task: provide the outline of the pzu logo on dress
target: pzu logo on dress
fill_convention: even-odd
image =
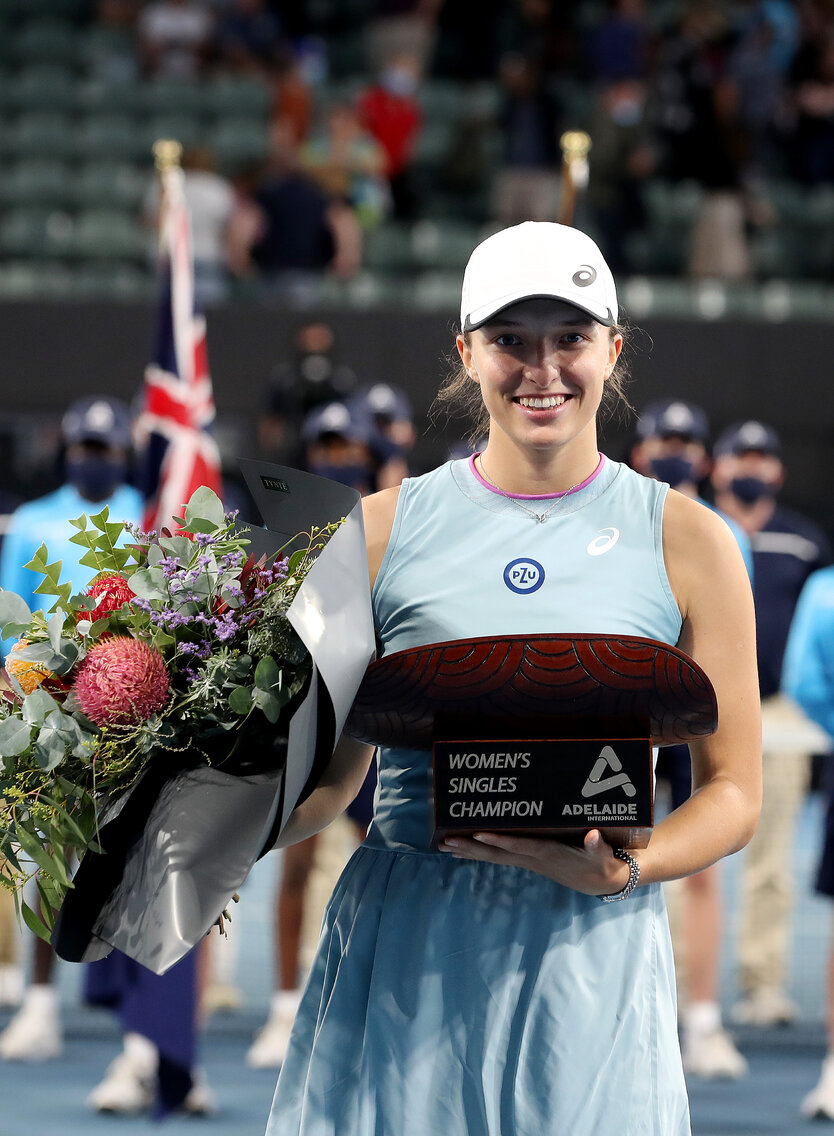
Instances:
[[[504,581],[509,589],[518,594],[529,594],[538,590],[545,581],[545,569],[539,562],[527,557],[521,557],[512,561],[505,567],[503,575]]]

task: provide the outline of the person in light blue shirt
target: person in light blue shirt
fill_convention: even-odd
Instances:
[[[97,513],[107,505],[114,519],[141,522],[143,500],[137,490],[126,484],[131,438],[131,417],[128,407],[112,398],[94,397],[76,401],[66,411],[61,426],[65,483],[56,491],[19,507],[12,515],[0,554],[0,587],[18,593],[33,610],[50,608],[53,597],[35,594],[42,577],[25,566],[45,542],[52,562],[62,560],[62,581],[72,581],[76,590],[83,590],[95,572],[79,563],[86,550],[68,540],[76,530],[68,522],[84,513]],[[37,937],[34,944],[33,983],[27,990],[20,1010],[0,1034],[0,1060],[47,1060],[60,1054],[62,1043],[57,997],[50,983],[55,958],[49,945]],[[10,638],[0,645],[5,659],[15,642]]]
[[[82,590],[94,573],[79,562],[87,550],[69,540],[76,531],[69,522],[83,513],[94,514],[108,506],[112,519],[140,523],[142,515],[142,498],[138,491],[126,483],[131,439],[131,415],[126,405],[110,398],[87,398],[71,404],[64,416],[61,428],[66,482],[54,492],[20,506],[12,515],[0,554],[0,588],[18,593],[33,610],[50,605],[50,597],[35,594],[42,577],[25,567],[43,543],[47,545],[51,561],[62,561],[61,581],[72,581],[75,589]],[[5,659],[13,642],[5,641],[0,646]]]
[[[783,663],[782,688],[834,741],[834,566],[817,570],[808,578],[799,597],[790,629]],[[827,1015],[828,1049],[817,1086],[802,1100],[801,1111],[805,1117],[834,1120],[834,990],[829,989]],[[826,773],[827,803],[824,839],[815,885],[817,893],[834,898],[834,772],[829,761]],[[834,940],[829,948],[829,974],[834,966]]]
[[[721,708],[717,732],[691,745],[694,791],[687,802],[657,824],[645,849],[612,848],[595,827],[579,843],[489,830],[432,843],[431,758],[408,738],[377,751],[379,778],[372,825],[334,890],[280,1073],[267,1136],[390,1136],[590,1136],[614,1131],[643,1136],[688,1136],[691,1130],[677,1028],[674,969],[661,883],[696,873],[747,843],[758,816],[760,732],[752,594],[738,546],[726,526],[708,509],[598,452],[597,413],[619,394],[622,339],[614,279],[597,245],[582,231],[549,222],[526,222],[491,235],[473,251],[464,276],[458,349],[461,366],[442,393],[456,410],[462,399],[473,412],[473,437],[488,436],[481,451],[364,499],[373,614],[381,656],[452,640],[630,634],[678,646],[708,673]],[[320,830],[348,801],[366,774],[374,750],[344,736],[322,781],[291,816],[277,843],[284,848]]]

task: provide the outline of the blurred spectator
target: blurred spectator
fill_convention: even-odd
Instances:
[[[140,0],[96,0],[94,20],[98,35],[97,48],[87,60],[88,76],[108,81],[122,81],[133,82],[139,77],[140,65],[137,50],[136,26],[140,8]]]
[[[297,146],[305,141],[312,125],[314,109],[314,97],[309,83],[306,78],[302,62],[297,56],[291,56],[284,61],[275,80],[272,114],[272,120],[278,130],[292,145]]]
[[[737,1022],[754,1025],[773,1025],[793,1021],[797,1011],[786,991],[788,945],[795,884],[791,858],[796,821],[808,783],[810,759],[799,743],[786,743],[786,738],[801,736],[802,719],[794,706],[780,694],[782,664],[790,624],[799,594],[810,573],[830,561],[828,541],[812,521],[777,504],[777,497],[785,478],[780,439],[772,428],[753,419],[730,427],[717,439],[712,477],[716,506],[744,527],[753,548],[758,663],[763,725],[763,805],[758,829],[747,848],[742,862],[738,954],[742,999],[733,1012]]]
[[[271,78],[284,61],[288,52],[288,45],[284,37],[281,21],[275,11],[267,5],[266,0],[232,0],[231,5],[219,21],[215,37],[215,49],[218,62],[234,72],[245,73]]]
[[[402,219],[412,219],[417,211],[418,202],[412,166],[416,144],[422,125],[422,113],[416,96],[421,76],[420,58],[412,52],[404,52],[393,57],[383,70],[380,79],[360,92],[357,101],[357,109],[361,125],[379,142],[386,156],[385,173],[391,188],[395,214]]]
[[[182,165],[184,172],[184,192],[190,215],[194,266],[195,298],[200,305],[221,301],[228,294],[229,280],[229,228],[235,205],[235,192],[231,183],[216,171],[213,153],[206,147],[193,147],[185,150],[182,157]],[[147,224],[155,230],[158,224],[160,190],[158,177],[154,177],[145,196],[144,217]]]
[[[834,568],[824,568],[809,577],[800,596],[791,627],[785,654],[783,677],[783,689],[834,742]],[[818,1084],[801,1102],[801,1114],[809,1118],[834,1120],[834,932],[829,941],[827,1005],[826,1010],[827,1050]],[[834,899],[834,771],[829,756],[824,777],[827,802],[822,851],[819,860],[815,888],[818,894]]]
[[[305,299],[314,294],[318,283],[326,271],[347,279],[358,271],[361,258],[361,235],[354,213],[345,203],[332,200],[306,175],[300,171],[298,149],[290,142],[285,129],[275,129],[266,170],[256,181],[249,194],[239,198],[230,228],[230,268],[240,277],[259,274],[273,292]]]
[[[213,14],[208,4],[197,0],[154,0],[143,11],[137,24],[145,74],[153,76],[178,77],[195,77],[201,73],[209,58],[214,24]]]
[[[511,225],[526,220],[546,221],[555,219],[558,206],[561,163],[561,152],[559,148],[560,110],[544,83],[536,64],[522,54],[510,54],[501,58],[500,79],[503,103],[500,118],[504,136],[504,153],[501,167],[496,176],[493,204],[494,215],[504,224]]]
[[[314,861],[326,833],[319,834],[284,849],[281,879],[276,898],[275,983],[268,1020],[258,1033],[246,1056],[247,1063],[254,1068],[278,1067],[283,1061],[301,993],[300,947],[305,908],[310,906],[309,883]],[[304,419],[301,428],[303,447],[302,467],[312,473],[351,486],[364,495],[380,487],[377,477],[379,440],[376,436],[373,422],[359,403],[334,401],[313,409]],[[346,811],[356,843],[363,839],[372,817],[376,769],[373,764],[357,796]]]
[[[416,434],[411,406],[405,393],[401,390],[384,383],[377,383],[372,386],[363,388],[357,392],[353,399],[372,420],[378,432],[407,454],[412,450],[416,441]]]
[[[746,136],[749,149],[747,179],[756,179],[767,173],[774,162],[777,129],[781,127],[785,109],[786,77],[796,49],[798,37],[798,22],[795,9],[780,0],[758,0],[752,4],[741,22],[738,41],[733,48],[729,61],[729,74],[736,88],[738,117]]]
[[[805,45],[797,60],[792,80],[793,98],[796,115],[796,125],[793,140],[796,173],[806,183],[816,185],[834,180],[834,24],[819,41]]]
[[[578,37],[576,25],[581,6],[553,0],[513,0],[503,6],[501,17],[496,23],[496,40],[501,54],[519,54],[531,61],[541,75],[567,76],[575,73]]]
[[[44,606],[40,596],[34,594],[41,581],[37,573],[24,568],[45,541],[53,559],[62,562],[62,581],[71,581],[79,591],[94,573],[80,562],[85,550],[70,540],[76,532],[69,521],[83,513],[108,507],[113,520],[142,521],[142,500],[139,493],[127,483],[131,443],[131,417],[128,408],[117,400],[100,396],[71,403],[61,421],[61,462],[66,482],[55,492],[20,506],[12,515],[0,552],[0,587],[19,593],[33,611]],[[26,991],[21,1008],[0,1035],[0,1060],[44,1061],[58,1056],[63,1048],[57,995],[50,983],[55,959],[50,944],[35,938],[32,983]],[[12,642],[7,641],[1,645],[7,664]]]
[[[412,56],[421,72],[426,71],[430,65],[435,41],[437,16],[444,0],[375,0],[367,25],[367,52],[370,71],[380,72],[396,57],[404,53]]]
[[[650,37],[645,0],[608,0],[607,13],[589,35],[588,49],[591,77],[594,81],[611,82],[622,80],[641,80],[647,77],[649,42]]]
[[[722,1027],[720,1000],[720,964],[724,927],[720,866],[715,864],[679,882],[683,907],[680,925],[673,919],[673,939],[685,996],[680,1010],[682,1053],[685,1072],[699,1077],[739,1079],[748,1072],[747,1062]],[[668,483],[674,489],[694,500],[699,500],[698,487],[708,474],[710,463],[708,454],[709,428],[705,413],[698,407],[680,400],[667,400],[646,406],[637,423],[637,440],[631,451],[631,464],[640,473]],[[691,795],[692,787],[689,747],[685,744],[664,747],[659,750],[656,771],[658,779],[669,783],[671,809],[679,808]],[[742,527],[725,516],[738,542],[750,574],[753,569],[750,542]]]
[[[590,126],[592,149],[590,156],[590,176],[587,199],[601,234],[609,263],[614,271],[622,271],[627,265],[627,250],[629,237],[646,226],[646,213],[643,198],[643,186],[657,166],[657,152],[646,109],[647,90],[644,83],[632,78],[612,82],[602,90],[594,110]]]
[[[314,134],[301,151],[302,163],[305,170],[330,198],[344,202],[353,209],[361,225],[367,228],[375,226],[385,217],[390,207],[390,194],[388,184],[383,175],[387,161],[385,152],[374,137],[362,129],[356,111],[349,103],[336,103],[330,109],[325,130]]]
[[[688,272],[690,276],[744,279],[750,275],[750,257],[746,239],[744,206],[741,194],[742,171],[746,162],[747,152],[737,113],[737,92],[729,73],[730,26],[722,8],[708,0],[697,0],[687,5],[679,23],[667,34],[661,46],[656,75],[655,103],[658,108],[658,126],[665,149],[664,173],[673,180],[693,179],[704,185],[706,192],[693,230]]]
[[[335,338],[332,328],[323,319],[313,318],[302,322],[295,331],[292,358],[276,365],[270,376],[266,407],[258,422],[258,441],[264,457],[284,464],[302,466],[305,458],[300,445],[301,421],[315,409],[330,402],[347,400],[357,388],[357,377],[349,367],[337,360],[335,353]]]

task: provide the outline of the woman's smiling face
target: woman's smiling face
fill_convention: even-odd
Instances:
[[[497,428],[516,444],[538,450],[563,446],[584,435],[596,445],[595,421],[605,381],[614,367],[622,345],[622,337],[570,304],[557,300],[539,298],[521,301],[503,310],[484,326],[470,333],[468,343],[459,335],[457,344],[463,362],[471,377],[480,384],[482,397],[491,419],[490,438]]]

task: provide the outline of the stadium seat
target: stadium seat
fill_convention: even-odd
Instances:
[[[117,160],[124,159],[129,160],[146,158],[150,159],[150,154],[144,137],[140,135],[135,118],[130,115],[90,115],[76,130],[73,137],[73,145],[79,158]]]
[[[215,155],[220,168],[232,172],[262,161],[266,158],[268,151],[268,131],[266,125],[246,118],[240,119],[225,119],[206,134],[204,140]]]
[[[53,63],[72,67],[78,63],[78,38],[76,30],[72,24],[66,21],[45,18],[41,20],[29,19],[11,34],[10,51],[13,59],[21,66],[31,63]]]
[[[92,78],[75,84],[75,105],[78,110],[89,115],[135,115],[139,109],[141,94],[141,84],[128,80],[119,80]]]
[[[137,80],[141,70],[137,47],[136,37],[128,32],[103,25],[93,25],[82,30],[79,35],[77,45],[77,61],[87,74],[101,79],[122,80]]]
[[[24,113],[40,111],[66,111],[73,103],[76,80],[69,69],[49,64],[37,64],[20,71],[9,88],[7,97],[10,106]]]
[[[449,123],[454,121],[462,115],[466,106],[467,92],[462,83],[451,80],[434,79],[426,81],[420,91],[418,97],[426,123],[435,122]]]
[[[73,281],[71,269],[66,265],[59,262],[43,261],[8,261],[0,265],[0,297],[7,299],[17,299],[48,296],[71,296]]]
[[[35,259],[66,255],[70,250],[73,232],[73,220],[67,213],[43,209],[19,208],[7,212],[0,221],[0,255]]]
[[[139,103],[142,110],[149,115],[168,115],[172,114],[197,116],[206,112],[207,86],[197,81],[161,78],[140,85]]]
[[[71,189],[73,182],[69,167],[62,161],[49,158],[32,158],[7,168],[0,184],[0,197],[5,205],[12,207],[36,205],[66,207],[72,204]]]
[[[146,261],[152,240],[132,214],[122,211],[96,209],[82,212],[77,216],[73,241],[73,250],[77,257],[97,260]]]
[[[196,117],[171,113],[153,116],[141,126],[138,132],[148,152],[152,154],[152,149],[155,142],[160,139],[173,139],[177,141],[184,147],[193,146],[205,138],[205,131]]]
[[[73,275],[73,283],[78,293],[83,296],[129,300],[152,298],[156,289],[153,273],[149,269],[144,270],[130,263],[116,261],[92,263],[81,265],[76,268]]]
[[[269,86],[263,82],[243,77],[224,76],[204,85],[201,96],[201,106],[205,113],[219,119],[251,117],[257,119],[265,119],[269,114],[272,103],[273,95]]]
[[[42,112],[33,112],[22,115],[3,132],[2,146],[8,156],[47,156],[51,157],[67,155],[72,151],[72,136],[69,117],[60,113]]]
[[[102,161],[90,161],[79,168],[71,182],[71,193],[76,208],[84,210],[99,207],[138,211],[152,175],[152,164],[150,159],[145,167],[124,162]]]
[[[415,260],[410,226],[398,223],[388,223],[366,233],[363,254],[363,262],[366,267],[384,272],[409,271],[414,270]]]
[[[415,263],[422,268],[443,269],[456,270],[462,274],[473,248],[479,243],[480,235],[477,228],[460,223],[445,221],[423,220],[415,224],[412,230],[412,246]]]

